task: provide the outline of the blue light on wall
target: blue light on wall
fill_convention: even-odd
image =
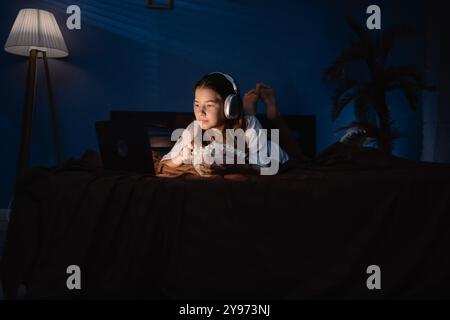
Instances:
[[[317,115],[317,144],[320,151],[338,139],[333,130],[352,121],[353,115],[351,111],[344,113],[335,124],[331,120],[331,89],[321,82],[321,73],[346,45],[349,38],[345,17],[349,15],[363,19],[369,1],[346,0],[342,1],[327,0],[283,1],[283,5],[278,5],[272,0],[184,0],[177,0],[172,10],[150,10],[145,7],[145,0],[19,0],[12,2],[0,2],[0,41],[4,41],[18,10],[24,7],[39,7],[54,13],[60,25],[65,25],[67,5],[77,4],[82,10],[82,30],[61,29],[72,55],[65,61],[51,61],[52,78],[58,85],[55,92],[59,113],[64,158],[78,157],[88,148],[97,149],[94,122],[107,118],[110,110],[138,110],[190,111],[194,84],[202,75],[213,70],[222,70],[233,74],[244,93],[258,82],[270,84],[275,90],[282,113]],[[0,110],[0,143],[2,150],[0,181],[0,208],[8,206],[14,177],[21,107],[23,103],[23,88],[26,63],[0,51],[0,88],[2,103]],[[32,159],[32,165],[52,165],[54,159],[46,108],[42,108],[36,112],[36,134]],[[412,138],[399,144],[396,154],[418,159],[421,147],[415,145],[422,116],[402,109],[400,100],[396,116],[398,125]],[[422,11],[422,1],[409,2],[409,12],[402,14],[402,4],[392,1],[378,1],[383,10],[385,24],[412,23],[414,28]],[[422,44],[418,43],[415,48],[406,53],[400,53],[399,59],[407,58],[417,64],[422,63]],[[45,96],[40,96],[36,104],[46,106]]]

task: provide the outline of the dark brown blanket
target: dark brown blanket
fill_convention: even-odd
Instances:
[[[1,264],[1,277],[7,298],[15,298],[19,283],[27,285],[27,298],[235,298],[291,299],[314,298],[450,298],[450,166],[420,163],[383,155],[374,149],[360,150],[336,143],[314,160],[292,163],[278,176],[227,175],[210,179],[189,174],[177,177],[162,177],[103,171],[96,152],[88,152],[79,160],[73,159],[56,168],[33,168],[17,191],[4,254]],[[82,271],[82,290],[67,290],[68,265],[79,265]],[[366,268],[377,264],[381,269],[382,290],[368,290]]]

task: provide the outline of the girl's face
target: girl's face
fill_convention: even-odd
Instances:
[[[205,130],[213,128],[222,129],[224,125],[225,117],[223,111],[223,102],[221,96],[215,91],[209,88],[197,88],[195,92],[194,111],[196,119],[199,123],[202,129]]]

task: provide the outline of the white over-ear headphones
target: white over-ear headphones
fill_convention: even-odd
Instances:
[[[219,72],[213,72],[208,75],[217,74],[219,74],[225,77],[232,85],[235,93],[227,96],[224,102],[224,113],[226,118],[231,120],[236,119],[241,115],[243,107],[242,106],[242,101],[239,95],[239,91],[235,81],[234,80],[231,76],[225,73]]]

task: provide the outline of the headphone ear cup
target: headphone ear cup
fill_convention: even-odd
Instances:
[[[228,95],[224,103],[224,113],[226,118],[231,120],[236,119],[240,116],[242,107],[241,102],[239,98],[236,94],[232,94]]]

